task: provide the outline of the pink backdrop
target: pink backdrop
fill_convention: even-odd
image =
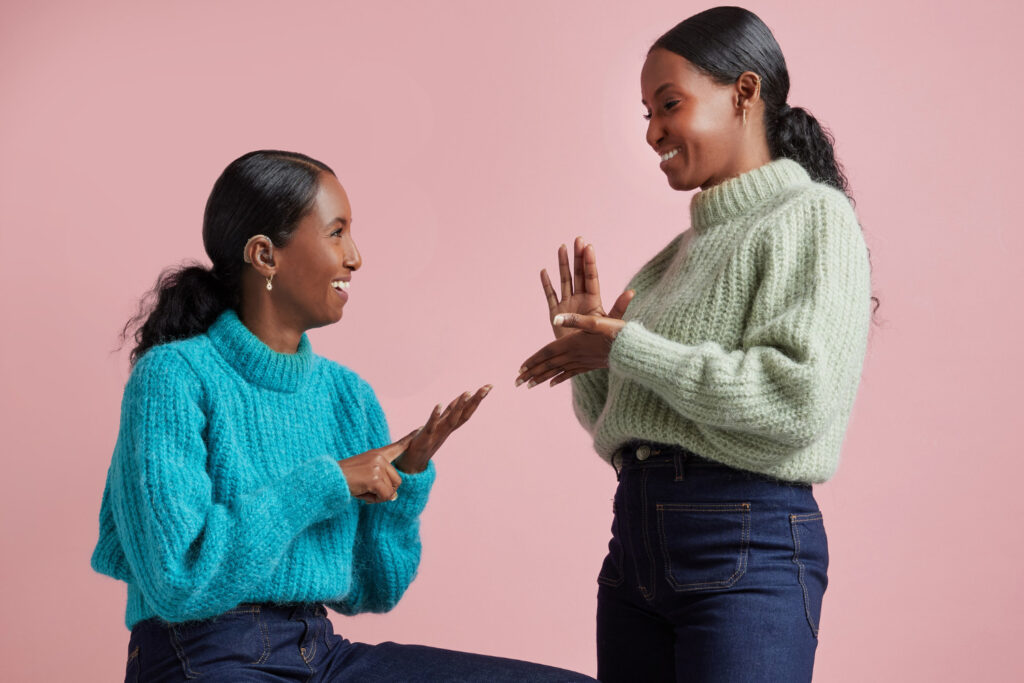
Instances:
[[[607,542],[615,480],[572,417],[567,387],[513,390],[515,370],[550,335],[536,271],[553,265],[556,245],[581,233],[596,244],[606,293],[618,290],[647,257],[688,225],[688,195],[670,191],[644,138],[638,75],[647,47],[664,29],[706,6],[692,3],[494,2],[5,2],[0,10],[0,286],[3,475],[0,479],[0,545],[3,549],[1,661],[5,680],[112,681],[124,674],[124,585],[90,572],[99,501],[117,426],[128,351],[114,352],[120,327],[163,267],[202,254],[199,225],[206,195],[222,167],[244,151],[269,146],[307,152],[334,166],[350,195],[364,261],[342,324],[312,333],[315,350],[355,368],[375,386],[397,434],[424,420],[432,404],[487,381],[498,385],[478,415],[438,456],[440,476],[422,524],[425,547],[419,578],[392,614],[333,620],[348,638],[412,642],[524,658],[594,673],[595,576]],[[790,103],[809,107],[836,135],[872,253],[875,290],[882,300],[839,474],[817,491],[829,531],[832,561],[817,666],[818,680],[1008,680],[1021,673],[1017,650],[1022,632],[1020,446],[1011,424],[1019,424],[1021,373],[1021,89],[1013,76],[1022,59],[1019,3],[983,3],[972,17],[961,2],[788,2],[748,3],[771,26],[786,54],[793,83]]]

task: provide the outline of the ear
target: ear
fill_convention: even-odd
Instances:
[[[739,110],[747,109],[749,115],[754,106],[761,101],[760,95],[761,87],[761,77],[756,73],[749,71],[745,71],[738,77],[735,85],[736,91],[736,105]]]
[[[245,246],[244,259],[247,263],[251,263],[253,267],[261,276],[266,277],[276,273],[276,263],[274,257],[274,247],[272,242],[266,235],[256,235],[249,239]]]

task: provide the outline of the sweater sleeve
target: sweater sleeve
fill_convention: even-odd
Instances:
[[[109,498],[117,532],[134,581],[159,616],[171,622],[218,614],[245,600],[248,589],[270,575],[295,536],[308,527],[341,512],[351,504],[349,490],[337,462],[327,454],[304,462],[287,474],[235,499],[230,505],[213,502],[204,435],[206,424],[200,384],[178,352],[157,347],[148,351],[137,363],[125,389],[119,431],[109,478]]]
[[[592,434],[597,420],[605,406],[608,395],[608,381],[609,375],[607,369],[597,369],[575,376],[571,380],[574,413],[581,425]],[[662,276],[666,268],[675,256],[684,240],[684,232],[675,237],[642,267],[633,277],[624,291],[633,289],[638,295],[650,289]]]
[[[740,349],[727,349],[711,341],[688,346],[658,334],[630,321],[613,342],[609,362],[610,369],[649,388],[680,415],[701,425],[767,439],[789,448],[802,448],[811,445],[839,413],[845,387],[857,377],[870,318],[870,278],[866,247],[854,214],[847,201],[831,194],[817,197],[805,209],[765,231],[756,256],[760,275]]]
[[[576,376],[571,379],[573,406],[576,417],[582,426],[589,432],[593,433],[595,424],[607,400],[608,388],[608,369],[596,369]]]
[[[362,612],[387,612],[396,605],[416,576],[421,556],[421,543],[419,531],[419,516],[426,505],[435,476],[435,467],[432,460],[423,472],[413,474],[399,473],[402,480],[396,500],[371,504],[360,501],[360,515],[353,555],[353,581],[351,589],[343,601],[331,603],[331,607],[344,614],[356,614]],[[385,415],[371,387],[364,380],[359,379],[370,436],[370,449],[379,448],[392,443]]]

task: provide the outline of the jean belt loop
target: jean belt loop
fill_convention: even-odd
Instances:
[[[685,452],[676,452],[673,456],[675,471],[675,481],[685,481],[685,463],[686,457]]]

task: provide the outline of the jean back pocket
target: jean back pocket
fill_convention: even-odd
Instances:
[[[828,558],[827,538],[821,512],[806,514],[791,514],[790,519],[794,547],[793,562],[798,568],[798,580],[802,590],[806,617],[814,638],[818,637],[823,596],[828,584],[827,576]]]
[[[668,584],[677,592],[701,591],[728,588],[737,582],[746,571],[750,538],[750,502],[731,503],[663,503],[657,505],[658,530],[665,564],[665,574]]]

